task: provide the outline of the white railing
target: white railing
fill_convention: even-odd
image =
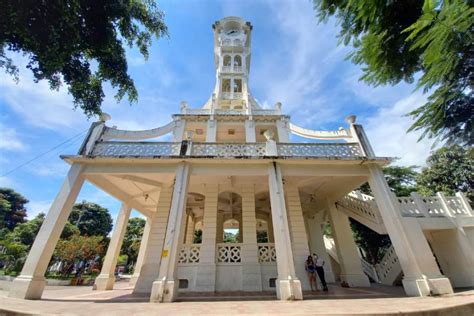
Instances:
[[[381,282],[385,284],[392,284],[400,274],[402,270],[397,256],[394,247],[390,246],[387,250],[386,254],[382,259],[380,263],[375,266],[376,272]]]
[[[243,109],[216,109],[215,112],[216,115],[241,115],[246,114],[246,111]]]
[[[361,263],[364,273],[372,279],[373,281],[378,282],[379,282],[379,278],[377,274],[376,269],[368,262],[365,259],[361,258],[360,259]]]
[[[200,115],[210,115],[210,113],[211,113],[209,109],[186,109],[185,113],[182,114]]]
[[[216,257],[218,263],[240,263],[241,261],[241,248],[242,244],[234,243],[219,243],[221,244],[217,244],[217,253]]]
[[[191,153],[192,156],[203,156],[226,157],[243,157],[247,156],[251,157],[264,156],[266,151],[265,143],[250,143],[246,144],[224,143],[193,143]]]
[[[243,68],[242,66],[238,66],[234,65],[233,71],[236,72],[240,73],[243,72]]]
[[[252,115],[281,115],[281,111],[273,109],[253,109],[252,111]]]
[[[200,249],[201,245],[199,244],[183,244],[181,248],[179,255],[178,262],[180,264],[195,264],[199,263],[200,257]]]
[[[234,92],[233,95],[232,99],[242,99],[243,94],[240,92]]]
[[[359,196],[355,195],[357,193],[351,193],[345,196],[338,201],[338,204],[355,213],[377,224],[383,223],[381,218],[380,213],[374,201],[372,200],[363,200],[359,194]]]
[[[221,99],[230,100],[231,98],[231,92],[221,92]]]
[[[232,67],[230,66],[222,66],[222,67],[221,71],[224,72],[230,72],[232,71]]]
[[[167,156],[179,156],[180,153],[181,143],[163,142],[98,142],[95,146],[92,152],[92,156],[107,157],[144,157]]]
[[[281,143],[277,145],[278,154],[281,156],[313,157],[326,157],[349,158],[355,158],[363,156],[359,144],[355,143],[308,143],[304,144],[298,143]]]
[[[179,142],[133,142],[111,141],[103,141],[96,144],[92,151],[91,155],[99,157],[154,157],[183,156],[187,155],[209,157],[207,156],[220,157],[262,157],[267,155],[266,147],[266,143],[193,143],[183,144]],[[336,144],[332,146],[328,144],[277,144],[278,152],[278,156],[291,157],[359,158],[358,154],[350,155],[354,150],[354,144]]]
[[[276,262],[276,252],[275,245],[272,243],[258,243],[258,257],[259,263],[265,263]]]

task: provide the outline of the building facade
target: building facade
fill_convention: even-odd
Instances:
[[[252,24],[236,17],[227,17],[213,24],[216,85],[209,100],[199,109],[191,109],[186,102],[181,102],[181,110],[168,124],[151,130],[128,131],[106,126],[107,114],[100,122],[94,123],[77,155],[62,157],[72,166],[50,210],[29,254],[21,274],[12,284],[10,296],[31,299],[40,298],[45,285],[44,275],[58,239],[84,181],[88,181],[121,201],[122,205],[102,268],[95,284],[97,290],[113,289],[115,267],[132,207],[147,218],[134,275],[131,280],[135,293],[150,293],[150,302],[172,302],[184,291],[214,292],[237,291],[275,291],[279,300],[303,299],[303,292],[310,289],[304,266],[306,256],[316,253],[326,261],[326,277],[329,282],[343,281],[352,287],[369,287],[369,279],[390,284],[401,278],[406,294],[412,296],[452,293],[452,286],[473,286],[474,220],[469,202],[461,193],[449,198],[441,194],[433,198],[395,197],[386,182],[381,168],[390,162],[390,158],[376,157],[362,128],[353,116],[347,116],[347,126],[334,131],[307,130],[292,123],[289,116],[283,114],[280,102],[271,109],[263,109],[251,95],[248,85],[250,68]],[[354,241],[349,221],[351,217],[377,232],[390,235],[392,246],[381,266],[373,267],[363,260]],[[352,191],[369,181],[374,198]],[[224,232],[230,229],[237,232],[237,242],[224,242]],[[307,143],[290,143],[290,133],[309,139]],[[332,238],[323,237],[325,225],[331,225]],[[202,230],[202,241],[195,243],[195,230]],[[158,137],[168,137],[169,141],[160,141]]]

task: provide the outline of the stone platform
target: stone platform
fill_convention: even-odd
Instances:
[[[330,285],[330,292],[305,292],[305,301],[277,301],[273,292],[256,293],[230,292],[213,294],[195,293],[180,294],[179,302],[168,304],[160,304],[148,303],[149,295],[133,295],[127,282],[118,282],[113,291],[93,291],[89,286],[79,287],[47,286],[42,300],[36,301],[23,300],[8,298],[7,293],[8,283],[1,284],[0,301],[0,315],[64,314],[73,315],[148,315],[152,314],[175,315],[259,314],[300,315],[314,314],[321,315],[461,315],[474,315],[474,290],[464,290],[453,295],[438,297],[404,297],[402,287],[390,287],[375,285],[369,288],[342,288],[336,285]]]

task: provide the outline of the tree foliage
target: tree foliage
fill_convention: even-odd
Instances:
[[[422,195],[429,196],[433,195],[437,192],[442,192],[448,195],[453,195],[459,191],[464,192],[473,204],[474,200],[474,148],[464,148],[458,145],[441,148],[431,154],[427,161],[427,167],[423,168],[417,179],[418,190]]]
[[[106,0],[100,1],[78,0],[45,1],[23,0],[5,0],[1,2],[0,19],[0,66],[18,81],[18,69],[7,55],[6,51],[19,52],[29,57],[27,68],[31,70],[36,81],[47,80],[51,89],[57,89],[64,83],[73,97],[75,106],[82,108],[85,114],[89,116],[100,114],[104,94],[102,84],[108,82],[118,90],[116,97],[119,101],[127,94],[129,101],[136,101],[137,93],[133,80],[129,77],[124,44],[130,47],[136,46],[144,57],[148,58],[148,49],[154,36],[158,38],[167,35],[167,28],[163,20],[163,14],[154,2],[149,0],[128,0],[120,1]]]
[[[56,260],[63,261],[67,264],[73,263],[77,261],[87,261],[94,260],[98,256],[102,256],[104,251],[103,238],[102,236],[82,236],[78,234],[73,234],[70,238],[66,239],[61,239],[59,240],[54,252],[54,257]]]
[[[6,228],[12,231],[17,224],[22,223],[26,221],[27,211],[25,206],[29,201],[24,197],[20,194],[9,188],[0,188],[0,229]]]
[[[389,166],[382,169],[386,180],[393,193],[398,196],[408,196],[412,192],[417,190],[416,184],[416,180],[418,173],[416,170],[417,166],[410,166],[406,167],[402,166]],[[371,195],[372,193],[370,188],[368,184],[364,184],[360,189],[363,193]]]
[[[126,231],[124,237],[121,249],[121,254],[126,256],[127,262],[122,264],[128,264],[136,262],[138,255],[141,241],[143,234],[146,221],[142,218],[134,217],[129,220]]]
[[[105,238],[109,234],[112,229],[113,222],[109,212],[106,208],[104,208],[97,204],[85,201],[83,201],[74,205],[68,220],[72,224],[78,227],[80,231],[81,235],[94,236],[101,236]]]
[[[352,44],[353,49],[348,57],[356,64],[362,66],[363,74],[361,79],[372,85],[389,84],[396,84],[402,81],[413,82],[418,72],[423,72],[417,86],[431,93],[426,104],[408,114],[416,120],[409,130],[423,130],[422,136],[447,141],[453,143],[458,142],[470,145],[474,144],[474,111],[472,105],[474,101],[472,88],[474,84],[474,44],[473,31],[474,9],[472,0],[386,0],[363,1],[341,0],[313,0],[315,8],[321,21],[325,21],[331,16],[335,16],[341,27],[339,37],[345,45]]]

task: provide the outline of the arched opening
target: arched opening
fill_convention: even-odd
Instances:
[[[234,79],[234,83],[233,90],[235,93],[241,93],[242,91],[242,80],[240,79]]]
[[[225,55],[223,59],[223,66],[230,67],[231,65],[231,56],[229,55]]]
[[[234,66],[241,67],[242,65],[242,57],[240,55],[236,55],[234,58]]]
[[[186,217],[184,223],[184,237],[183,244],[198,244],[202,242],[202,220],[204,212],[204,208],[205,196],[198,193],[190,192],[187,197],[186,208]]]
[[[257,243],[274,243],[274,237],[272,220],[271,207],[269,195],[269,192],[260,192],[255,195],[256,224]]]
[[[216,239],[217,243],[238,243],[242,242],[242,199],[240,195],[234,192],[227,191],[219,194],[218,198],[217,233]]]
[[[222,82],[222,92],[226,93],[230,93],[231,91],[231,79],[223,79]]]

